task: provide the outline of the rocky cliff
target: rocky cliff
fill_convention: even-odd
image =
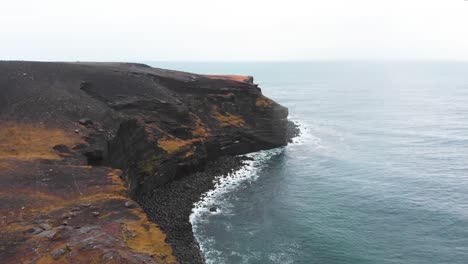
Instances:
[[[169,186],[206,170],[206,164],[220,163],[219,157],[236,155],[286,145],[288,140],[287,109],[264,96],[249,76],[213,75],[201,75],[153,68],[140,64],[116,63],[56,63],[34,62],[0,62],[0,182],[0,260],[4,263],[97,263],[113,261],[117,263],[188,263],[189,256],[183,253],[188,247],[194,248],[193,242],[178,244],[177,238],[167,240],[164,231],[169,232],[166,217],[160,229],[157,217],[150,217],[157,223],[150,222],[140,206],[130,199],[138,201],[153,215],[168,215],[164,208],[153,204],[160,199],[164,200],[168,193],[173,197],[183,196],[184,190],[174,193],[175,187],[168,191]],[[202,262],[202,257],[197,257],[195,262]]]

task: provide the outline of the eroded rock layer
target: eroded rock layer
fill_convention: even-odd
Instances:
[[[154,190],[191,173],[203,170],[207,163],[224,155],[236,155],[285,145],[287,141],[287,109],[263,96],[251,77],[230,75],[202,75],[152,68],[142,64],[104,63],[0,62],[0,208],[0,260],[4,263],[102,263],[173,263],[177,261],[170,246],[165,241],[165,235],[155,223],[150,223],[140,207],[129,198],[154,197]]]

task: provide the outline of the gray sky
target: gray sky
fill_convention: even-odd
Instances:
[[[0,31],[0,59],[43,60],[143,61],[160,60],[324,60],[357,59],[361,60],[392,59],[468,60],[468,1],[460,0],[291,0],[287,1],[269,0],[238,0],[234,1],[220,0],[83,0],[77,1],[55,0],[17,0],[1,2]]]

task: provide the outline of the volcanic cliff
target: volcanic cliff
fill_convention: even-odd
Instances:
[[[154,68],[141,64],[119,63],[0,62],[0,263],[195,263],[204,262],[191,233],[188,217],[191,204],[212,182],[212,176],[241,166],[242,158],[233,156],[286,145],[289,138],[287,115],[287,109],[262,95],[261,91],[249,76],[203,75]],[[173,209],[179,203],[183,213]],[[204,188],[196,187],[204,183]]]

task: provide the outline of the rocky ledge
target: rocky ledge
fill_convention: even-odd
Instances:
[[[265,97],[250,76],[222,75],[200,75],[154,68],[142,64],[120,63],[86,63],[0,62],[0,182],[0,261],[4,263],[203,263],[203,258],[193,237],[188,217],[193,203],[204,192],[211,188],[214,176],[242,166],[242,158],[237,155],[286,145],[290,134],[287,109]]]

